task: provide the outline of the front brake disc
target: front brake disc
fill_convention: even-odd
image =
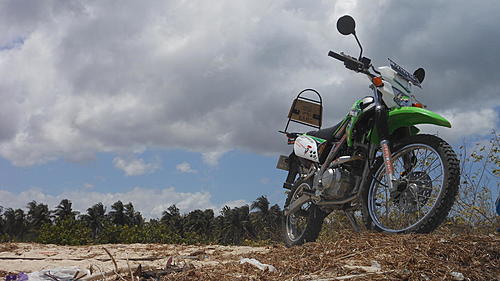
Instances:
[[[407,176],[407,180],[404,186],[398,186],[398,189],[400,192],[394,201],[405,213],[413,213],[426,204],[428,201],[432,192],[432,181],[429,175],[424,172],[417,171],[413,172]],[[399,190],[400,187],[403,190]]]

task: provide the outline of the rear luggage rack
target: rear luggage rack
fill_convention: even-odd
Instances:
[[[297,96],[294,100],[290,109],[288,116],[288,120],[284,131],[278,131],[286,134],[290,138],[292,137],[288,134],[295,134],[287,132],[290,122],[293,122],[312,127],[317,129],[321,129],[322,123],[322,113],[323,109],[322,104],[322,98],[318,91],[311,89],[303,89]],[[303,97],[302,95],[308,92],[312,92],[316,94],[319,100]]]

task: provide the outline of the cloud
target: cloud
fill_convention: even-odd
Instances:
[[[281,152],[287,148],[276,131],[283,128],[291,101],[300,89],[314,87],[324,95],[325,126],[337,123],[356,99],[369,93],[363,76],[347,71],[340,63],[325,56],[330,49],[357,55],[358,49],[353,38],[339,35],[335,29],[336,18],[348,12],[357,19],[357,33],[369,58],[377,65],[386,64],[385,58],[390,57],[411,70],[423,66],[427,71],[424,89],[416,95],[438,112],[454,112],[493,109],[500,105],[500,82],[496,76],[499,63],[496,46],[500,43],[500,1],[487,1],[471,4],[466,1],[443,2],[357,1],[338,2],[320,1],[313,2],[264,0],[242,3],[226,0],[215,3],[204,1],[149,1],[145,4],[130,0],[115,2],[89,2],[50,0],[27,4],[22,1],[7,0],[0,3],[0,46],[10,46],[22,37],[16,47],[0,50],[1,103],[0,108],[0,156],[19,166],[34,165],[61,158],[73,161],[93,159],[98,152],[125,154],[150,148],[174,148],[200,152],[207,164],[215,166],[224,152],[239,149],[265,154]]]
[[[233,200],[235,201],[230,201],[226,202],[219,207],[219,211],[220,210],[226,206],[230,208],[240,207],[246,205],[251,205],[245,200]]]
[[[430,125],[422,125],[418,126],[425,132],[432,133],[437,133],[442,138],[451,143],[456,143],[462,141],[465,136],[476,136],[489,135],[493,129],[498,129],[498,125],[500,122],[499,112],[494,109],[486,108],[482,109],[465,111],[449,110],[441,112],[440,114],[451,122],[453,128],[447,128]]]
[[[113,162],[114,166],[119,169],[124,171],[127,176],[136,176],[143,175],[147,173],[152,173],[160,168],[159,162],[153,163],[147,163],[142,159],[124,159],[120,157],[114,157]]]
[[[221,150],[223,151],[219,151],[215,150],[216,151],[207,152],[203,152],[202,155],[203,162],[209,165],[210,166],[217,166],[220,158],[228,151]]]
[[[31,189],[17,193],[0,190],[0,206],[7,208],[25,208],[27,203],[33,200],[49,205],[49,208],[53,208],[58,205],[62,199],[70,199],[73,203],[73,208],[84,214],[89,207],[101,201],[110,211],[110,206],[115,202],[119,200],[125,203],[132,202],[135,208],[141,212],[146,218],[159,218],[168,207],[174,204],[180,209],[181,213],[187,213],[196,209],[213,209],[216,214],[226,205],[233,207],[240,206],[247,203],[243,200],[236,200],[221,204],[215,204],[212,200],[212,195],[208,192],[178,192],[174,187],[170,187],[162,189],[153,189],[140,187],[136,187],[128,191],[113,193],[104,193],[86,190],[85,189],[65,192],[57,195],[53,195],[47,194],[38,189]]]
[[[187,162],[183,162],[177,165],[176,166],[177,171],[178,171],[182,173],[197,173],[197,170],[192,169],[190,164]]]

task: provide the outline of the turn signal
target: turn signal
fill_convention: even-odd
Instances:
[[[373,84],[377,87],[382,87],[384,85],[383,82],[382,78],[380,77],[373,77],[372,80]]]
[[[424,105],[420,103],[413,103],[412,105],[413,107],[424,108]]]

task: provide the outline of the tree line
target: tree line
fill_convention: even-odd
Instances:
[[[183,215],[174,204],[166,209],[158,219],[145,220],[141,213],[135,209],[132,203],[123,204],[120,200],[111,205],[109,213],[103,203],[97,203],[81,214],[73,210],[71,200],[63,199],[53,210],[49,210],[48,205],[32,201],[27,204],[27,213],[22,209],[5,209],[0,206],[0,242],[19,241],[75,245],[109,243],[212,243],[237,245],[265,241],[280,241],[280,227],[283,216],[282,211],[278,205],[271,206],[266,196],[261,196],[249,205],[232,208],[225,206],[217,217],[212,209],[195,210]],[[500,216],[496,215],[494,207],[495,201],[500,191],[500,136],[493,132],[489,142],[479,142],[474,145],[461,145],[458,152],[461,162],[461,175],[460,190],[453,208],[442,226],[456,232],[476,232],[482,230],[487,232],[500,227]],[[341,213],[334,213],[325,220],[322,235],[334,235],[337,230],[350,228],[349,223]]]
[[[15,241],[74,245],[114,243],[186,243],[190,244],[203,243],[214,243],[228,245],[237,245],[259,241],[276,241],[280,239],[279,230],[282,218],[282,211],[278,204],[271,206],[266,196],[261,196],[249,205],[231,208],[226,205],[216,217],[212,209],[200,210],[195,210],[183,215],[175,204],[167,208],[160,218],[146,220],[140,212],[136,210],[131,202],[124,204],[120,200],[112,204],[109,211],[101,202],[89,207],[84,214],[73,210],[71,201],[65,198],[52,210],[45,204],[32,201],[27,204],[26,210],[0,207],[0,242]]]

